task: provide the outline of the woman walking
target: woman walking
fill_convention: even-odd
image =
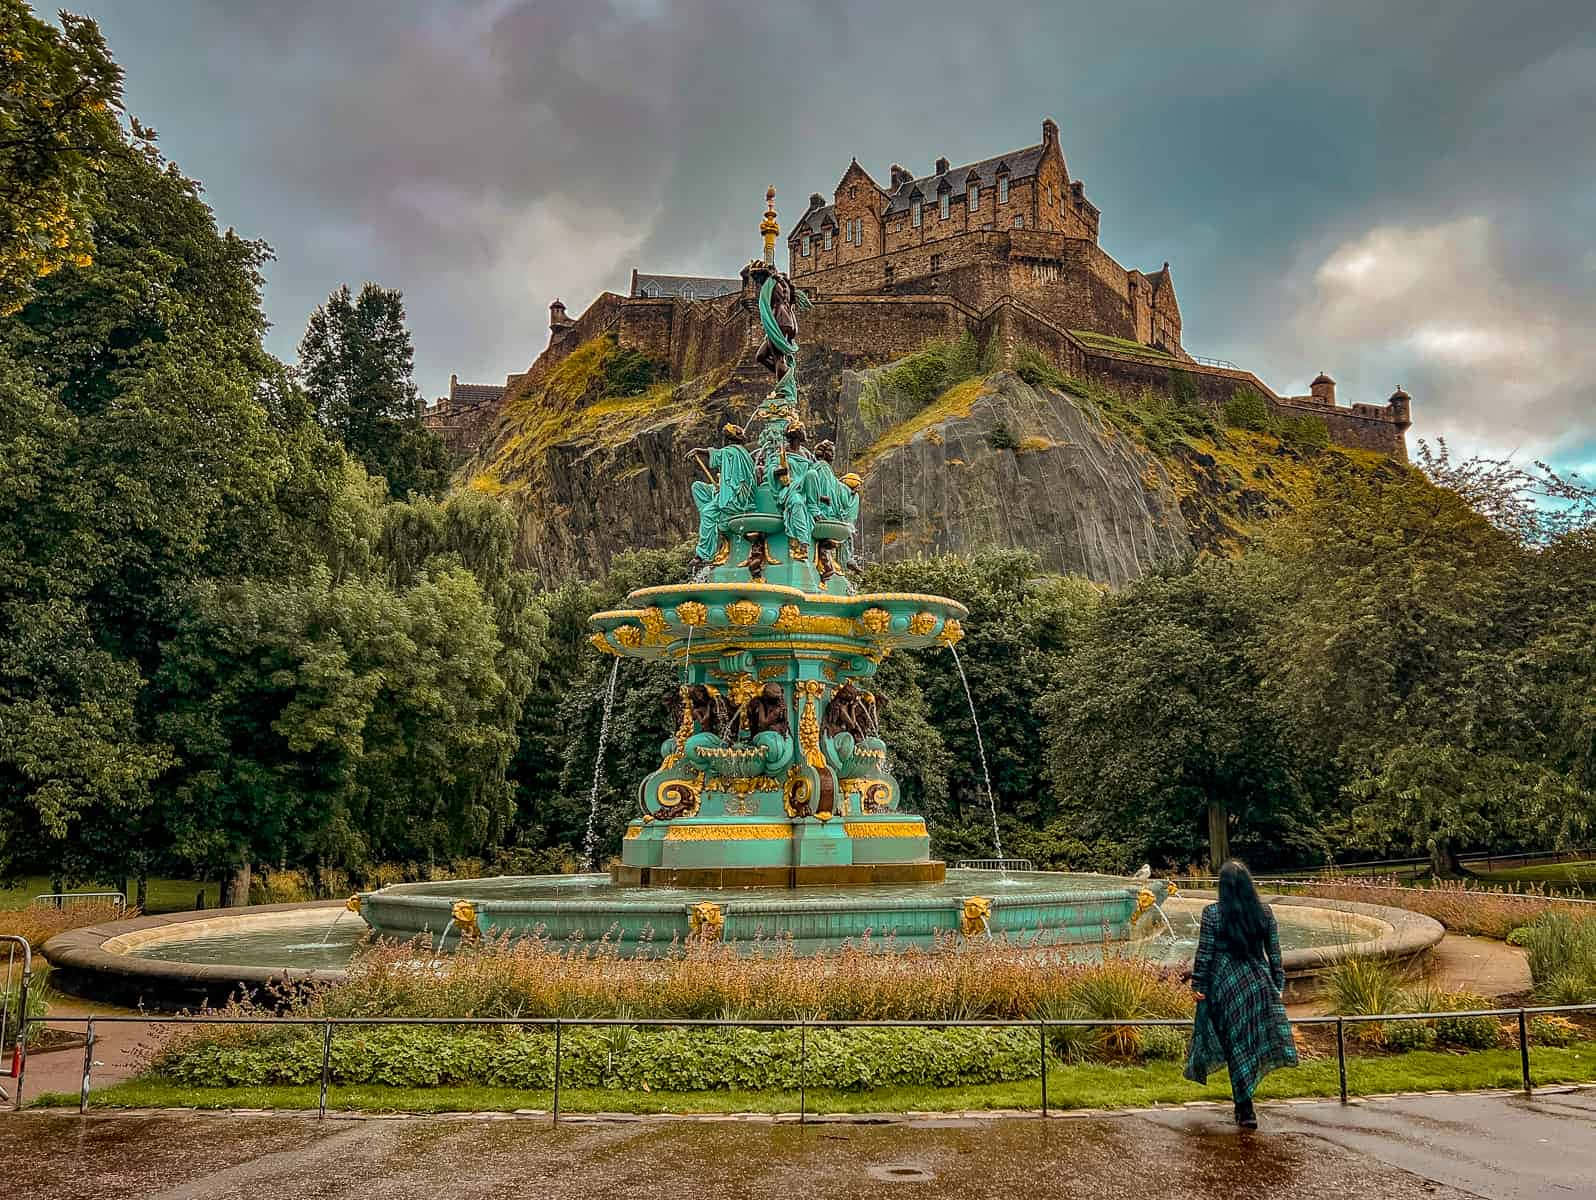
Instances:
[[[1202,1085],[1211,1071],[1228,1066],[1236,1123],[1247,1130],[1258,1128],[1252,1097],[1261,1078],[1273,1068],[1297,1065],[1298,1058],[1282,999],[1285,981],[1276,922],[1268,906],[1262,902],[1250,873],[1240,862],[1229,861],[1220,869],[1217,901],[1203,910],[1199,942],[1190,982],[1198,1001],[1185,1077]]]

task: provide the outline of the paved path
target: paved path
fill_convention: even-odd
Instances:
[[[106,1087],[132,1077],[140,1067],[144,1050],[152,1041],[152,1027],[118,1023],[97,1025],[93,1070],[90,1080],[94,1089]],[[25,1083],[26,1095],[31,1098],[49,1092],[77,1092],[81,1085],[84,1054],[81,1046],[29,1055]],[[94,1003],[52,993],[49,1015],[55,1017],[113,1013],[126,1015],[134,1011]],[[82,1035],[86,1027],[80,1022],[67,1023],[47,1020],[48,1025]]]
[[[571,1120],[558,1126],[533,1118],[316,1118],[295,1114],[67,1114],[38,1111],[0,1117],[0,1153],[9,1195],[67,1200],[224,1200],[289,1195],[299,1200],[437,1200],[529,1194],[554,1200],[616,1194],[631,1200],[876,1197],[895,1182],[924,1197],[994,1200],[1154,1195],[1163,1200],[1340,1200],[1351,1195],[1397,1200],[1565,1200],[1596,1195],[1596,1091],[1566,1091],[1526,1099],[1496,1095],[1400,1098],[1343,1108],[1330,1102],[1261,1106],[1264,1132],[1240,1135],[1219,1109],[1191,1108],[1051,1119],[1007,1118],[796,1124],[726,1120]]]

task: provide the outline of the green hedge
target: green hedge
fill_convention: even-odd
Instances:
[[[650,1029],[571,1027],[562,1033],[562,1084],[574,1087],[682,1091],[733,1089],[766,1090],[798,1086],[801,1031],[736,1029]],[[814,1029],[807,1031],[807,1083],[812,1087],[854,1092],[888,1086],[946,1087],[1025,1080],[1039,1074],[1037,1038],[1031,1029]],[[416,1087],[464,1084],[537,1089],[551,1086],[553,1074],[552,1033],[488,1030],[458,1032],[432,1027],[391,1027],[335,1031],[331,1057],[331,1083]],[[203,1087],[311,1084],[320,1080],[322,1036],[315,1030],[244,1042],[214,1041],[180,1047],[161,1055],[154,1064],[155,1075],[167,1081]]]

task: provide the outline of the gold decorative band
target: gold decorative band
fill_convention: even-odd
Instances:
[[[848,821],[844,823],[844,830],[849,837],[875,838],[890,837],[898,838],[909,837],[926,837],[927,833],[922,819],[913,821],[875,822]]]
[[[694,824],[671,825],[666,832],[666,840],[773,840],[790,838],[792,829],[789,824]]]

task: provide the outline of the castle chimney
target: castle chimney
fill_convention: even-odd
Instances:
[[[1042,123],[1042,136],[1044,144],[1054,144],[1058,143],[1059,127],[1051,117],[1044,119]]]
[[[1310,392],[1316,403],[1329,407],[1334,407],[1336,402],[1336,382],[1327,374],[1322,372],[1310,383]]]
[[[893,163],[890,169],[891,189],[896,191],[905,184],[911,181],[913,177],[909,171],[899,164]]]
[[[825,202],[823,195],[817,192],[811,194],[809,205],[810,211],[823,207]]]
[[[949,160],[945,157],[940,157],[936,160],[935,167],[935,174],[946,174],[950,168]]]

